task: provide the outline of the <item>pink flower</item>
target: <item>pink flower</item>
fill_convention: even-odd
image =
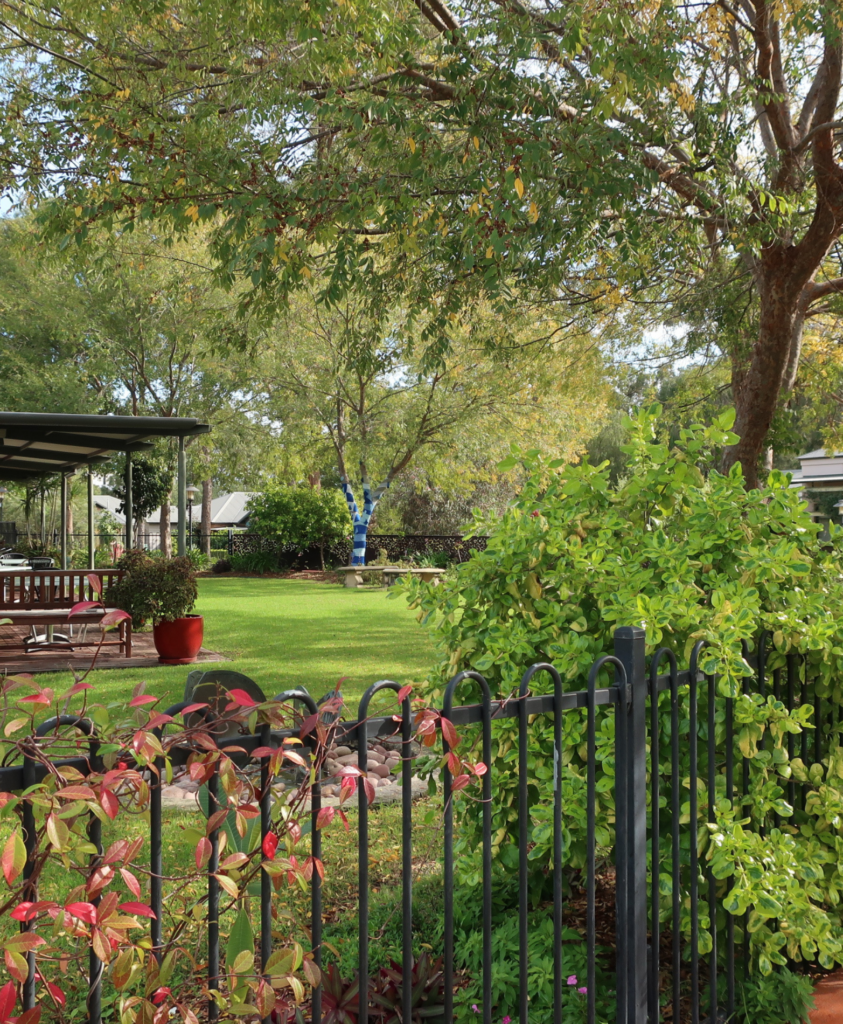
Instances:
[[[472,1004],[471,1008],[473,1012],[478,1013],[480,1012],[479,1008],[476,1004]]]
[[[511,1022],[512,1018],[508,1016],[505,1016],[502,1021],[502,1024],[511,1024]]]
[[[588,990],[587,987],[581,987],[577,989],[578,994],[583,994],[583,995],[587,994]]]
[[[567,984],[570,986],[576,986],[578,981],[577,976],[575,975],[570,975],[567,980]]]

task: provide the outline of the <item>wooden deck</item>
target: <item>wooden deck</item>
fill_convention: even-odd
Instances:
[[[90,666],[96,646],[79,647],[72,651],[56,647],[25,654],[22,645],[19,650],[0,651],[0,675],[20,673],[38,673],[74,670],[83,671]],[[117,647],[103,647],[97,659],[96,668],[116,669],[161,666],[150,632],[135,632],[132,637],[132,657],[124,658]],[[4,625],[0,627],[0,642],[9,643],[13,636],[21,641],[29,634],[29,627]],[[223,655],[202,647],[195,663],[220,662],[228,660]],[[98,642],[100,632],[98,627],[88,627],[87,642]],[[62,632],[61,627],[56,626],[56,632]]]

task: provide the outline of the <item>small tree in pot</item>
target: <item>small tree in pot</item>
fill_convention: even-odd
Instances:
[[[203,640],[203,617],[192,613],[198,594],[194,567],[187,557],[176,557],[171,559],[153,558],[143,551],[134,550],[125,554],[118,563],[118,568],[124,569],[125,575],[110,591],[108,600],[131,614],[135,629],[150,621],[153,625],[153,638],[161,661],[180,664],[195,661]]]

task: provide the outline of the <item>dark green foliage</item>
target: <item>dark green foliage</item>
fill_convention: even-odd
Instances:
[[[229,567],[235,571],[257,573],[261,574],[278,571],[279,565],[278,553],[270,551],[256,551],[232,555]]]
[[[812,980],[809,976],[797,974],[785,967],[769,976],[752,978],[738,985],[736,1024],[807,1024],[809,1015],[814,1006]]]
[[[132,460],[132,514],[135,522],[145,519],[169,498],[173,482],[173,473],[161,459],[133,455]],[[122,500],[117,512],[125,512],[126,493],[125,488],[125,458],[119,461],[119,482],[114,488],[114,494]]]
[[[223,574],[231,571],[233,567],[231,559],[225,558],[221,558],[211,565],[211,572],[215,574]]]
[[[126,570],[126,576],[109,591],[109,603],[130,613],[136,628],[149,620],[154,624],[161,621],[172,621],[192,613],[198,594],[193,566],[187,557],[178,557],[170,559],[150,557],[145,551],[132,550],[123,555],[116,566]]]

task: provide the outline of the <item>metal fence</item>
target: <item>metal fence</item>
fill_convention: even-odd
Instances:
[[[585,717],[586,775],[585,943],[588,963],[586,1020],[596,1021],[597,901],[598,858],[606,857],[605,841],[598,852],[596,825],[598,787],[613,790],[616,812],[613,841],[616,904],[615,949],[617,1024],[659,1024],[666,1016],[675,1024],[730,1019],[736,1010],[736,980],[751,967],[746,919],[720,913],[731,883],[719,881],[699,853],[697,838],[715,818],[715,795],[741,807],[750,793],[750,772],[736,745],[733,699],[718,696],[716,679],[698,669],[703,644],[694,648],[688,670],[679,671],[674,653],[662,648],[645,664],[645,633],[626,626],[615,631],[614,653],[594,663],[583,689],[570,693],[552,664],[536,664],[525,673],[517,696],[493,701],[487,681],[477,672],[461,672],[447,685],[441,714],[459,728],[480,727],[483,762],[490,766],[498,723],[516,720],[518,733],[519,1024],[527,1024],[531,1014],[528,876],[533,791],[528,746],[534,720],[552,716],[554,755],[552,792],[540,793],[539,804],[552,800],[552,915],[554,930],[554,975],[552,1017],[554,1024],[565,1024],[562,936],[565,905],[565,826],[563,737],[566,715]],[[408,978],[413,964],[413,837],[411,804],[412,712],[406,696],[399,715],[369,718],[370,701],[383,691],[399,691],[398,683],[382,680],[362,697],[356,722],[339,725],[346,735],[357,735],[359,768],[365,772],[368,739],[399,734],[404,744],[402,842],[403,970]],[[455,816],[451,773],[442,768],[445,1022],[454,1021],[454,970]],[[492,824],[493,770],[482,777],[482,1004],[478,1020],[492,1024],[493,846]],[[360,785],[357,826],[359,852],[358,959],[361,994],[358,1021],[369,1021],[369,804]],[[760,636],[754,678],[746,679],[746,689],[781,699],[791,708],[816,699],[799,656],[788,655],[785,669],[767,673],[768,636]],[[164,953],[161,787],[153,778],[151,789],[151,943],[157,957]],[[207,871],[208,989],[221,985],[220,948],[219,830],[209,834],[212,851]],[[263,966],[271,954],[272,884],[261,868],[259,956]],[[28,759],[23,765],[0,768],[0,790],[25,789],[45,776],[45,768]],[[322,882],[314,870],[311,885],[311,935],[315,963],[322,964],[323,934]],[[89,731],[90,755],[64,761],[84,773],[99,767],[97,744],[90,723],[64,717],[60,723]],[[91,954],[89,1024],[101,1024],[102,964]],[[285,734],[263,729],[257,734],[237,737],[241,761],[259,746],[277,745]],[[271,826],[270,781],[266,757],[261,761],[260,834],[262,840]],[[816,700],[815,760],[837,724]],[[315,824],[323,801],[318,779],[312,793],[311,856],[322,858],[321,833]],[[275,700],[301,701],[312,715],[318,709],[304,691],[290,691]],[[598,724],[603,738],[609,735],[612,755],[606,762],[596,756]],[[455,696],[472,688],[480,700],[475,704],[454,707]],[[787,784],[792,804],[804,807],[804,793],[793,779]],[[313,990],[312,1021],[322,1021],[322,990]],[[411,1021],[411,985],[403,984],[403,1021]],[[34,834],[33,810],[25,803],[23,813],[27,838]],[[211,810],[219,806],[216,774],[208,782]],[[102,850],[99,821],[91,817],[90,840]],[[34,1004],[33,966],[24,992],[28,1007]],[[175,764],[187,762],[190,750],[177,748],[170,753]],[[756,831],[776,826],[777,818],[752,821]],[[700,909],[708,909],[708,937],[703,934]],[[176,717],[188,705],[182,702],[165,712]],[[803,732],[799,748],[807,758],[809,739]],[[216,1003],[209,1001],[208,1020],[217,1020]],[[55,719],[37,730],[42,736],[56,727]],[[789,754],[795,755],[797,737],[790,735]],[[683,922],[683,902],[690,910],[690,922]],[[683,825],[685,788],[690,807]],[[34,884],[25,899],[37,900]]]

